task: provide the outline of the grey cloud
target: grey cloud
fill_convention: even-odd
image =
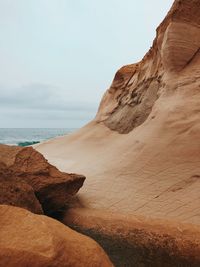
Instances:
[[[22,86],[18,88],[5,88],[0,85],[0,127],[24,127],[25,124],[28,127],[45,127],[49,128],[54,127],[80,127],[92,119],[95,115],[98,106],[92,103],[82,102],[76,102],[71,100],[65,93],[65,91],[58,87],[44,84],[38,84],[34,83],[26,86]]]
[[[61,128],[78,128],[82,126],[94,118],[95,112],[84,110],[67,111],[61,110],[45,110],[29,109],[23,108],[19,109],[13,109],[15,108],[10,109],[5,107],[5,108],[0,109],[0,128],[15,127],[20,127],[24,128],[24,126],[31,128],[37,127],[44,128],[50,128],[54,127]]]
[[[43,111],[39,110],[25,109],[21,108],[23,109],[13,109],[7,110],[9,109],[4,109],[1,113],[2,116],[6,116],[7,118],[20,119],[18,118],[31,119],[35,119],[39,118],[41,120],[51,120],[53,119],[62,120],[68,119],[73,120],[71,119],[78,120],[84,120],[89,118],[93,118],[91,117],[94,116],[94,113],[86,110],[74,110],[76,111],[71,110],[67,111],[68,112],[61,110],[41,110]]]
[[[8,88],[0,87],[0,109],[7,107],[14,109],[20,109],[25,108],[31,110],[31,109],[35,110],[35,109],[39,110],[68,111],[78,111],[82,110],[90,112],[95,112],[98,105],[93,103],[88,103],[84,101],[82,102],[79,101],[73,102],[69,97],[65,96],[64,92],[58,87],[45,84],[40,84],[34,83],[26,86],[22,86],[18,88]]]

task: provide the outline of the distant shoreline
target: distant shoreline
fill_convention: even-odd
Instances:
[[[53,138],[66,135],[75,131],[77,129],[73,128],[0,128],[0,144],[19,146],[24,147],[34,145]]]
[[[24,142],[20,142],[16,144],[19,146],[24,147],[37,144],[41,142],[42,141],[26,141]]]

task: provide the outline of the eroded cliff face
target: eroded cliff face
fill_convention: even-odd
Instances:
[[[120,133],[127,133],[131,131],[136,127],[144,123],[152,112],[156,100],[166,95],[173,93],[180,87],[180,83],[188,84],[192,87],[198,87],[198,83],[199,73],[199,68],[194,66],[199,66],[200,48],[200,0],[181,0],[175,2],[168,14],[157,30],[157,34],[152,47],[148,53],[144,57],[141,62],[123,67],[117,72],[111,86],[102,99],[96,118],[96,122],[103,122],[107,127]],[[173,88],[173,92],[169,91]],[[151,118],[154,118],[153,113]]]
[[[200,216],[198,212],[200,205],[199,195],[200,189],[200,143],[199,139],[200,131],[200,30],[200,0],[176,0],[166,17],[158,28],[156,37],[150,50],[139,63],[134,64],[123,67],[117,72],[110,88],[105,94],[102,100],[95,120],[74,134],[38,145],[37,149],[45,155],[50,161],[61,169],[84,173],[87,177],[85,185],[79,194],[81,206],[98,209],[106,209],[118,212],[138,214],[160,217],[166,217],[194,223],[200,223]]]
[[[200,191],[200,52],[200,0],[176,0],[168,14],[157,30],[157,34],[152,47],[141,62],[123,67],[117,72],[110,88],[105,94],[102,100],[95,120],[73,134],[38,145],[37,149],[47,157],[50,161],[63,170],[72,170],[78,173],[84,173],[87,177],[85,184],[71,210],[65,213],[64,223],[69,224],[83,232],[92,236],[102,244],[109,254],[116,266],[173,266],[199,266],[200,259],[194,255],[195,250],[199,256],[199,240],[196,225],[200,226],[200,215],[199,211],[200,203],[199,195]],[[190,235],[192,241],[197,240],[195,246],[191,243],[186,244],[189,239],[183,234],[190,232],[180,227],[179,222],[194,224],[188,225],[188,229],[195,227],[194,232]],[[138,225],[138,218],[132,220],[134,215],[145,216],[140,219],[144,224],[145,231]],[[167,226],[167,220],[175,222],[173,232]],[[148,224],[156,217],[156,223],[150,231]],[[156,224],[159,217],[163,221]],[[156,234],[163,228],[162,234]]]
[[[139,214],[164,218],[174,218],[185,222],[200,223],[199,206],[200,178],[200,106],[200,4],[200,0],[176,0],[166,17],[158,28],[156,37],[150,50],[139,63],[134,64],[123,67],[117,72],[110,88],[105,94],[102,100],[95,120],[71,135],[38,145],[37,149],[41,152],[53,163],[61,169],[84,173],[87,177],[86,183],[79,195],[79,203],[87,208],[106,209],[121,213]]]

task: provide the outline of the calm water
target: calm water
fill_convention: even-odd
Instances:
[[[0,128],[0,144],[8,144],[19,145],[24,146],[34,144],[34,143],[38,143],[45,140],[56,137],[56,136],[60,136],[68,134],[76,130],[77,129],[69,128],[20,128]]]

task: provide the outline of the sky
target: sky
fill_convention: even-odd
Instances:
[[[94,0],[0,0],[0,107],[0,128],[42,128],[79,128],[94,117],[103,94],[109,87],[116,72],[121,66],[139,61],[150,48],[156,33],[156,28],[164,18],[172,4],[173,0],[162,1],[158,0]]]

